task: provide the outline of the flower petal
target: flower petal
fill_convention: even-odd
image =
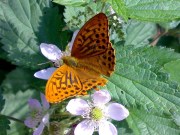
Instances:
[[[43,55],[47,58],[52,61],[56,61],[60,59],[62,57],[62,53],[60,49],[56,46],[52,44],[41,43],[40,46],[41,51]]]
[[[41,135],[45,126],[43,123],[44,122],[41,122],[37,129],[34,131],[33,135]]]
[[[49,124],[49,114],[47,113],[42,119],[42,121],[44,124],[45,126],[48,122]]]
[[[111,99],[111,97],[108,91],[106,90],[98,90],[100,91],[96,91],[92,96],[93,101],[94,103],[99,105],[108,103]]]
[[[107,108],[107,113],[109,116],[111,118],[115,120],[120,121],[124,119],[129,115],[129,111],[122,105],[118,103],[112,103],[108,105]]]
[[[47,110],[48,110],[50,106],[46,99],[44,94],[41,93],[41,101],[44,109]]]
[[[29,99],[28,101],[29,107],[31,111],[36,110],[41,111],[42,109],[40,102],[36,99]]]
[[[88,104],[85,100],[78,98],[74,99],[71,99],[66,107],[67,111],[69,111],[71,114],[76,115],[82,115],[86,110],[87,108],[88,110],[89,106]]]
[[[94,127],[92,123],[88,120],[85,120],[81,122],[76,126],[74,133],[76,135],[92,135],[94,131]]]
[[[27,117],[24,122],[24,123],[27,127],[32,128],[36,127],[39,121],[35,120],[37,119],[32,119],[32,117]]]
[[[111,123],[107,121],[103,121],[103,122],[99,124],[99,135],[117,135],[117,130],[115,126]]]
[[[48,80],[52,74],[57,68],[52,67],[50,68],[44,69],[39,71],[34,74],[35,77],[38,78],[46,80]]]
[[[73,34],[73,36],[70,43],[68,44],[69,46],[70,52],[74,43],[74,41],[79,31],[80,30],[76,30]]]

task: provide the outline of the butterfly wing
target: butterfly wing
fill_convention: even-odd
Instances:
[[[70,97],[77,95],[77,93],[81,91],[83,87],[81,81],[79,77],[73,69],[64,64],[56,70],[48,81],[46,85],[46,90],[45,92],[46,98],[50,103],[54,103],[62,101]]]
[[[98,14],[92,18],[87,22],[85,24],[81,29],[77,35],[74,42],[72,50],[71,55],[77,58],[79,58],[80,61],[86,65],[91,65],[92,67],[93,68],[102,74],[108,76],[110,76],[113,71],[114,71],[115,63],[115,53],[111,43],[109,40],[108,23],[108,21],[106,16],[104,13],[100,13]]]
[[[108,48],[104,53],[103,53],[96,56],[87,58],[79,59],[80,63],[84,63],[83,64],[87,66],[85,67],[90,67],[92,69],[96,71],[100,74],[101,74],[105,75],[109,77],[111,75],[115,68],[115,52],[113,48],[112,49],[112,45],[109,41]],[[92,72],[91,74],[93,74]]]
[[[104,13],[100,13],[98,14],[92,18],[87,22],[84,25],[80,30],[77,35],[74,41],[71,53],[71,56],[78,58],[90,57],[98,55],[103,53],[107,50],[108,46],[109,39],[108,26],[108,21],[106,16]]]
[[[93,63],[96,64],[96,68],[100,73],[109,77],[115,69],[115,51],[112,47],[112,45],[109,41],[108,48],[104,53],[103,53],[94,57],[90,58],[89,57],[89,61],[97,61]]]
[[[96,78],[93,78],[85,80],[82,80],[83,88],[82,90],[77,93],[77,95],[83,96],[81,95],[87,95],[87,91],[93,88],[93,89],[98,90],[100,89],[96,86],[105,86],[107,82],[108,81],[104,78],[100,77]]]
[[[104,86],[107,82],[108,81],[104,78],[99,76],[101,75],[100,74],[96,72],[92,71],[94,70],[90,70],[87,68],[80,68],[76,69],[76,74],[78,74],[79,78],[81,81],[82,86],[82,90],[77,93],[77,95],[87,95],[87,91],[93,88],[96,89],[98,89],[97,86]]]
[[[102,79],[98,73],[94,73],[93,72],[94,71],[88,71],[88,69],[80,68],[74,69],[64,64],[64,65],[60,67],[56,70],[48,81],[46,85],[46,98],[48,102],[52,103],[56,103],[77,95],[87,95],[87,91],[93,88],[97,88],[97,86],[104,86],[107,82],[107,80],[103,78]],[[94,74],[88,74],[91,73],[92,73]]]
[[[97,86],[104,86],[107,82],[106,78],[101,77],[101,74],[108,76],[114,71],[115,59],[114,50],[109,40],[108,25],[108,21],[106,15],[102,13],[99,13],[88,21],[81,29],[78,33],[74,41],[71,53],[71,56],[77,58],[79,62],[83,65],[76,68],[72,68],[64,64],[64,65],[60,67],[56,70],[48,81],[46,88],[46,98],[50,103],[54,103],[62,101],[70,97],[78,95],[86,95],[88,90],[92,88],[97,88]],[[89,65],[92,68],[88,68]]]

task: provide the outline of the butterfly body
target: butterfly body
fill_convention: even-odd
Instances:
[[[65,64],[75,70],[82,69],[85,71],[90,72],[89,75],[91,72],[91,75],[95,75],[94,74],[100,75],[101,73],[102,72],[98,70],[97,66],[92,63],[92,62],[87,59],[78,59],[74,57],[70,56],[66,56],[62,58],[64,64]]]
[[[78,63],[78,59],[77,59],[74,57],[68,56],[64,56],[63,58],[62,56],[63,63],[73,68],[78,68],[79,64]]]
[[[46,85],[46,99],[51,103],[56,103],[64,100],[71,97],[79,95],[87,95],[87,91],[93,88],[97,90],[97,86],[104,86],[108,81],[101,75],[110,76],[114,70],[115,64],[115,53],[111,43],[109,40],[108,25],[108,21],[106,15],[103,13],[99,13],[88,21],[80,30],[75,38],[71,52],[71,56],[64,56],[62,59],[64,64],[55,71],[49,79]]]

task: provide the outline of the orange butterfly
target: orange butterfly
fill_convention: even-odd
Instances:
[[[45,91],[46,99],[51,103],[56,103],[77,95],[87,95],[87,91],[93,88],[97,89],[97,86],[104,86],[108,81],[100,75],[104,75],[109,77],[114,70],[115,64],[115,53],[111,43],[109,40],[108,23],[107,16],[103,13],[99,13],[88,21],[84,25],[80,30],[75,38],[71,52],[71,56],[66,56],[62,57],[63,62],[64,64],[55,71],[52,75],[48,81],[46,85],[46,93]]]

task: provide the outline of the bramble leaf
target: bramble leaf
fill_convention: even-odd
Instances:
[[[149,43],[148,39],[152,38],[156,33],[157,32],[156,28],[156,24],[154,23],[149,23],[141,22],[132,20],[130,21],[129,21],[127,26],[126,27],[125,31],[126,31],[125,41],[125,45],[135,45],[137,47],[147,45]]]
[[[10,129],[10,125],[9,127],[10,122],[7,118],[6,116],[2,115],[1,111],[3,110],[5,103],[5,99],[3,99],[2,92],[0,88],[0,126],[1,132],[0,130],[0,135],[7,135],[7,129]]]
[[[6,116],[0,115],[0,126],[1,132],[0,130],[0,135],[7,135],[7,129],[10,129],[10,125],[9,127],[10,122],[7,118]]]
[[[89,0],[85,0],[87,1],[81,0],[54,0],[52,1],[58,4],[60,4],[66,6],[79,6],[87,4],[91,1]]]
[[[43,55],[40,52],[39,46],[42,42],[54,44],[62,46],[60,39],[60,32],[63,26],[60,21],[61,17],[58,13],[58,9],[56,7],[52,8],[50,4],[49,0],[43,0],[45,1],[37,0],[39,1],[33,0],[18,0],[14,1],[0,1],[0,33],[1,43],[4,43],[3,49],[8,53],[8,57],[14,64],[24,66],[35,69],[40,68],[39,64],[47,61]]]
[[[126,20],[129,18],[132,18],[138,20],[142,20],[154,22],[165,22],[173,20],[178,19],[180,18],[179,9],[180,11],[180,1],[178,0],[170,0],[172,1],[166,0],[129,0],[123,1],[125,0],[108,0],[108,1],[112,6],[114,10]]]
[[[169,74],[161,71],[162,66],[167,63],[174,60],[180,59],[180,55],[175,53],[169,49],[154,47],[147,47],[149,46],[136,48],[133,46],[125,46],[125,47],[117,45],[116,48],[116,68],[114,73],[109,79],[108,77],[109,82],[107,86],[108,90],[110,90],[113,96],[114,100],[115,100],[128,106],[129,107],[134,107],[138,105],[143,106],[147,111],[151,110],[154,111],[169,113],[170,110],[176,111],[180,110],[180,101],[179,88],[177,84],[173,82],[169,79]]]
[[[169,115],[161,115],[157,113],[147,112],[146,112],[142,109],[134,109],[130,111],[131,113],[131,114],[127,119],[127,121],[131,129],[133,130],[134,134],[139,135],[137,134],[144,135],[146,134],[149,135],[151,134],[156,135],[176,135],[180,134],[180,130],[178,126],[174,123],[172,117]]]
[[[172,61],[164,65],[164,70],[165,70],[170,73],[170,78],[175,81],[177,81],[180,85],[180,60],[179,59],[175,61]]]
[[[5,102],[5,99],[3,99],[2,92],[0,88],[0,112],[3,110]]]
[[[102,6],[103,8],[103,3],[99,1],[100,2],[94,3],[95,2],[90,2],[87,6],[83,6],[76,8],[78,7],[67,6],[65,7],[64,18],[65,16],[64,20],[66,23],[66,24],[70,30],[74,31],[81,28],[85,23],[86,22],[92,17],[96,14],[99,14],[97,13],[101,12]]]

